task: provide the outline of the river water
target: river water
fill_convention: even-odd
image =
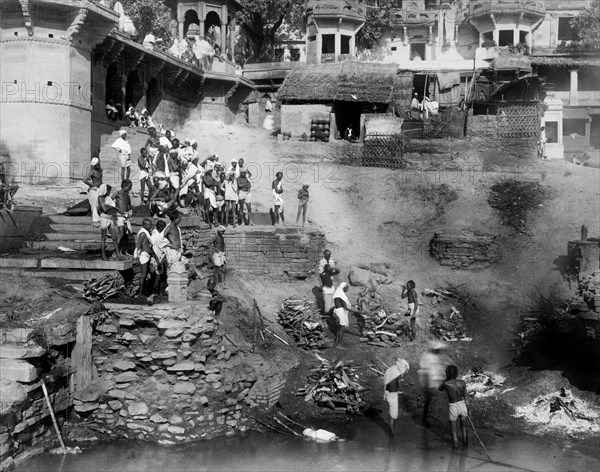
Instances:
[[[46,454],[40,455],[21,465],[15,472],[174,472],[251,471],[263,472],[320,471],[332,472],[343,471],[371,472],[380,471],[416,472],[435,471],[511,471],[515,470],[548,472],[553,471],[599,471],[599,460],[576,451],[570,443],[563,441],[548,441],[528,436],[500,437],[485,431],[477,431],[492,459],[488,461],[471,430],[469,450],[453,452],[448,429],[436,424],[426,430],[407,417],[400,421],[395,439],[390,441],[384,425],[367,420],[326,428],[345,438],[344,442],[322,443],[270,433],[251,433],[242,438],[219,439],[172,447],[163,447],[152,444],[136,442],[117,442],[101,443],[86,447],[81,454],[63,456]]]

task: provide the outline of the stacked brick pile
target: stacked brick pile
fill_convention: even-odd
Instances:
[[[156,441],[165,445],[223,435],[233,435],[237,431],[244,431],[251,425],[243,413],[250,405],[271,404],[273,400],[268,394],[264,397],[253,391],[258,377],[263,383],[259,390],[272,393],[280,384],[275,371],[270,374],[262,368],[264,362],[258,355],[248,354],[240,356],[237,348],[220,334],[219,323],[205,307],[208,301],[203,299],[200,303],[146,307],[114,304],[106,305],[108,312],[98,318],[93,343],[93,358],[100,380],[74,396],[75,410],[85,424],[96,432],[107,436]]]
[[[500,258],[500,254],[498,246],[495,240],[495,236],[468,229],[458,229],[454,230],[447,230],[436,232],[430,244],[430,255],[443,266],[450,266],[457,269],[463,269],[467,268],[471,269],[484,268],[489,266]]]
[[[57,416],[57,420],[61,425],[72,404],[69,395],[69,378],[71,374],[68,363],[62,356],[66,350],[66,344],[75,340],[75,326],[71,322],[57,325],[51,325],[37,331],[31,328],[8,329],[0,331],[0,471],[4,471],[25,460],[41,446],[42,441],[54,437],[54,433],[50,413],[43,394],[41,378],[44,379],[53,408]],[[49,352],[36,341],[41,336],[53,350]]]

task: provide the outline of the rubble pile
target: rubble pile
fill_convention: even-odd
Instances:
[[[430,320],[430,332],[439,339],[450,342],[455,341],[472,341],[472,338],[467,337],[463,318],[458,310],[453,305],[449,310],[445,312],[441,310],[432,314]]]
[[[498,393],[497,388],[503,385],[506,379],[502,375],[489,372],[485,372],[480,368],[473,368],[470,373],[462,377],[467,386],[468,395],[474,398],[485,397],[494,395]]]
[[[146,307],[130,305],[107,304],[105,313],[96,315],[92,353],[99,380],[84,390],[74,394],[74,409],[87,425],[97,433],[129,439],[155,440],[162,444],[171,444],[224,434],[233,435],[235,430],[244,431],[250,426],[243,413],[245,408],[263,403],[262,392],[253,391],[258,378],[271,390],[269,383],[278,373],[257,372],[262,360],[258,355],[249,362],[241,356],[237,346],[219,333],[219,323],[205,307],[203,303],[184,304],[175,309],[171,306]]]
[[[339,360],[332,362],[318,356],[321,363],[319,367],[311,369],[311,373],[308,377],[309,384],[299,389],[297,395],[304,396],[304,400],[308,402],[312,401],[320,406],[329,408],[334,411],[358,414],[361,414],[361,410],[364,406],[364,402],[360,399],[360,392],[365,389],[358,383],[358,376],[354,368],[349,365],[345,365],[343,361]],[[353,361],[346,361],[346,364],[351,364]]]
[[[579,433],[600,432],[600,410],[591,406],[584,401],[575,397],[570,389],[561,388],[560,391],[536,397],[532,402],[522,407],[517,407],[515,417],[522,418],[531,423],[538,425],[538,433],[558,432],[570,434]]]
[[[326,348],[325,335],[322,324],[321,315],[318,307],[308,300],[291,297],[284,300],[278,315],[279,324],[283,327],[287,334],[293,339],[297,346],[305,350],[318,349]]]

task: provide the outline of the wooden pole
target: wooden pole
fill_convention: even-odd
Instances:
[[[471,418],[468,414],[467,417],[475,435],[479,443],[487,457],[490,462],[492,462],[492,460],[484,445],[479,436],[475,428]]]
[[[55,415],[51,404],[46,386],[43,380],[41,382],[43,391],[51,416],[52,421],[57,435],[63,452],[63,454],[68,454],[64,443],[62,437]]]
[[[77,318],[76,342],[72,355],[74,366],[74,370],[72,382],[72,391],[80,391],[86,388],[93,382],[92,369],[92,328],[90,322],[90,316],[86,315]]]

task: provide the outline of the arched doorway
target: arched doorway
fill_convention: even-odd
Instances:
[[[185,12],[184,19],[184,38],[187,33],[190,24],[195,24],[199,25],[199,19],[198,15],[196,11],[192,9],[190,9]]]
[[[157,78],[153,78],[148,84],[146,96],[146,107],[149,113],[152,115],[158,107],[160,103],[161,97],[161,90],[159,82]]]
[[[205,30],[204,34],[209,37],[209,40],[213,41],[217,44],[220,44],[221,24],[221,20],[219,15],[216,12],[212,11],[206,15],[205,22]]]
[[[143,83],[140,77],[140,74],[138,70],[134,70],[129,73],[127,77],[126,88],[126,96],[124,106],[126,110],[131,106],[137,108],[140,101],[143,97],[144,93],[143,87]]]
[[[123,78],[121,65],[116,62],[112,62],[107,69],[106,82],[106,103],[110,103],[111,99],[115,105],[119,103],[123,104],[123,92],[122,88],[123,84]]]

